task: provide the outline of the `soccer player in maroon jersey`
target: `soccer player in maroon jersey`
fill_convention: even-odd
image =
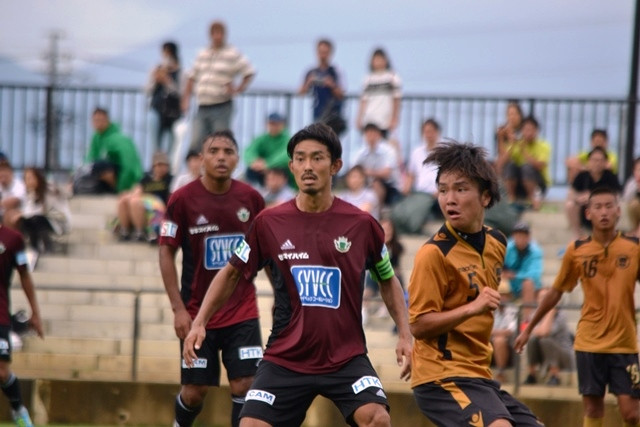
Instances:
[[[175,316],[174,323],[176,334],[181,341],[185,338],[212,279],[226,264],[235,249],[242,241],[252,222],[265,205],[261,196],[251,187],[230,177],[239,160],[236,142],[231,131],[219,131],[205,138],[202,147],[204,173],[200,178],[178,189],[170,198],[160,234],[159,263],[164,284]],[[262,354],[262,342],[253,276],[239,281],[234,293],[221,310],[205,324],[206,338],[190,368],[182,361],[181,378],[182,388],[175,401],[175,426],[190,427],[202,408],[202,403],[210,386],[218,386],[220,374],[219,351],[227,371],[232,397],[232,426],[237,426],[245,395],[252,381]],[[175,256],[179,247],[183,253],[183,266],[180,290],[178,286]]]
[[[367,267],[380,284],[381,295],[398,329],[397,362],[401,367],[401,377],[407,380],[410,370],[411,339],[402,289],[391,267],[382,228],[369,214],[334,196],[331,190],[331,182],[342,166],[342,147],[336,134],[325,124],[313,124],[299,131],[290,139],[287,149],[290,159],[290,167],[300,191],[295,199],[264,211],[256,218],[243,242],[227,264],[213,280],[184,344],[183,357],[188,366],[195,364],[206,333],[205,326],[209,318],[221,308],[243,280],[253,277],[258,269],[269,266],[273,279],[275,303],[272,332],[241,415],[241,426],[293,426],[301,424],[313,399],[320,394],[332,400],[350,425],[371,426],[390,426],[387,400],[381,383],[368,358],[361,316],[363,287],[362,278]]]
[[[28,268],[28,262],[25,250],[25,245],[21,234],[7,227],[0,225],[0,388],[7,398],[12,409],[12,418],[18,426],[33,427],[27,409],[23,406],[18,379],[11,370],[11,348],[9,334],[11,330],[9,289],[11,282],[11,278],[14,268],[18,272],[22,286],[30,306],[32,315],[29,321],[30,326],[42,339],[44,335],[34,287]]]

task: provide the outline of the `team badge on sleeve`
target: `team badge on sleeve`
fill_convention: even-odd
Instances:
[[[27,265],[28,261],[28,259],[27,255],[25,251],[21,251],[16,254],[16,261],[17,265],[21,266],[23,265]]]
[[[249,256],[251,249],[247,242],[243,239],[241,243],[237,246],[234,253],[240,259],[246,264],[248,262]]]
[[[174,222],[168,221],[163,221],[161,227],[160,234],[162,237],[166,237],[175,238],[176,236],[177,231],[178,227]]]

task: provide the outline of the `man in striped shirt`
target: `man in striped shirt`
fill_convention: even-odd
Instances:
[[[194,128],[192,133],[191,148],[198,149],[203,138],[216,131],[230,129],[233,96],[246,90],[255,74],[255,70],[247,58],[234,47],[226,43],[226,27],[222,21],[214,21],[210,28],[211,46],[201,51],[196,58],[193,68],[189,74],[182,100],[182,112],[186,113],[189,107],[191,95],[195,91],[198,107],[194,123]],[[240,84],[236,86],[234,81],[239,76],[243,77]]]

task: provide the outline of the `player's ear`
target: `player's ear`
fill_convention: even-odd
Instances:
[[[491,195],[489,191],[490,190],[484,190],[481,195],[481,201],[483,208],[486,208],[489,204],[491,201]]]
[[[343,162],[341,158],[334,160],[331,165],[331,174],[332,176],[337,175],[337,174],[341,169],[343,165]]]

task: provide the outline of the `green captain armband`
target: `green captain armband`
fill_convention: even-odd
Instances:
[[[372,277],[377,281],[386,280],[392,278],[395,274],[394,270],[391,264],[388,251],[385,244],[382,251],[382,259],[375,264],[374,268],[369,270]]]

